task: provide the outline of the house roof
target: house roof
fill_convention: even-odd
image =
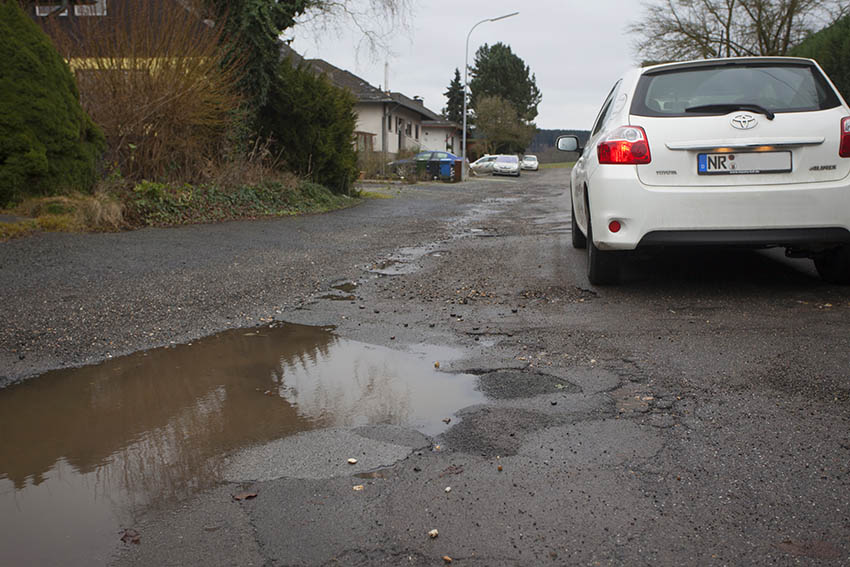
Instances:
[[[424,101],[421,99],[411,98],[399,92],[393,92],[389,94],[395,102],[400,105],[417,112],[423,115],[426,120],[440,120],[440,116],[424,106]]]
[[[391,102],[420,114],[425,121],[441,121],[442,117],[424,106],[424,102],[420,99],[411,98],[399,92],[385,92],[367,82],[363,79],[346,70],[341,69],[321,59],[311,59],[306,61],[319,73],[326,75],[335,86],[349,90],[356,98],[358,102],[365,103],[374,102],[378,103]]]
[[[321,59],[311,59],[306,61],[318,72],[327,76],[330,81],[338,87],[346,89],[353,93],[359,102],[391,102],[393,99],[386,93],[373,86],[359,77],[345,70],[340,69]]]

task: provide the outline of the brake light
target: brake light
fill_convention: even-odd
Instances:
[[[638,126],[620,126],[599,143],[597,147],[598,158],[600,164],[647,164],[651,162],[651,155],[647,137],[643,128]]]
[[[850,157],[850,117],[844,117],[841,122],[841,136],[839,152],[840,157],[846,158]]]

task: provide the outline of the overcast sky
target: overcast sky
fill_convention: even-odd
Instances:
[[[563,128],[589,129],[601,103],[620,73],[635,64],[631,37],[625,34],[625,26],[639,18],[640,2],[620,0],[527,0],[523,2],[503,0],[410,0],[412,7],[406,29],[396,25],[390,43],[390,51],[372,55],[361,40],[363,36],[349,21],[341,27],[321,28],[308,24],[297,25],[284,35],[293,39],[292,47],[308,58],[321,58],[364,79],[375,86],[384,86],[384,62],[389,62],[389,88],[411,96],[422,96],[430,109],[440,112],[446,103],[444,93],[457,67],[463,73],[465,41],[472,26],[480,20],[519,11],[519,15],[500,21],[483,23],[472,32],[469,44],[469,65],[473,63],[475,51],[483,44],[505,43],[529,66],[543,95],[536,121],[539,128]]]

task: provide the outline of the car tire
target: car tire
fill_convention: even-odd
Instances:
[[[620,275],[620,259],[618,251],[603,251],[598,249],[594,243],[592,224],[588,215],[588,219],[587,224],[588,228],[587,239],[587,273],[589,281],[593,285],[609,285],[619,283]]]
[[[818,273],[823,280],[831,283],[844,284],[850,284],[850,245],[844,245],[825,251],[815,257],[814,262]]]
[[[584,233],[582,233],[576,222],[575,211],[571,200],[571,228],[572,246],[576,249],[585,249],[587,245],[587,239]]]

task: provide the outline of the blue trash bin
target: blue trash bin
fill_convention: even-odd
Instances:
[[[445,159],[440,161],[440,179],[447,180],[451,179],[452,173],[452,160]]]

